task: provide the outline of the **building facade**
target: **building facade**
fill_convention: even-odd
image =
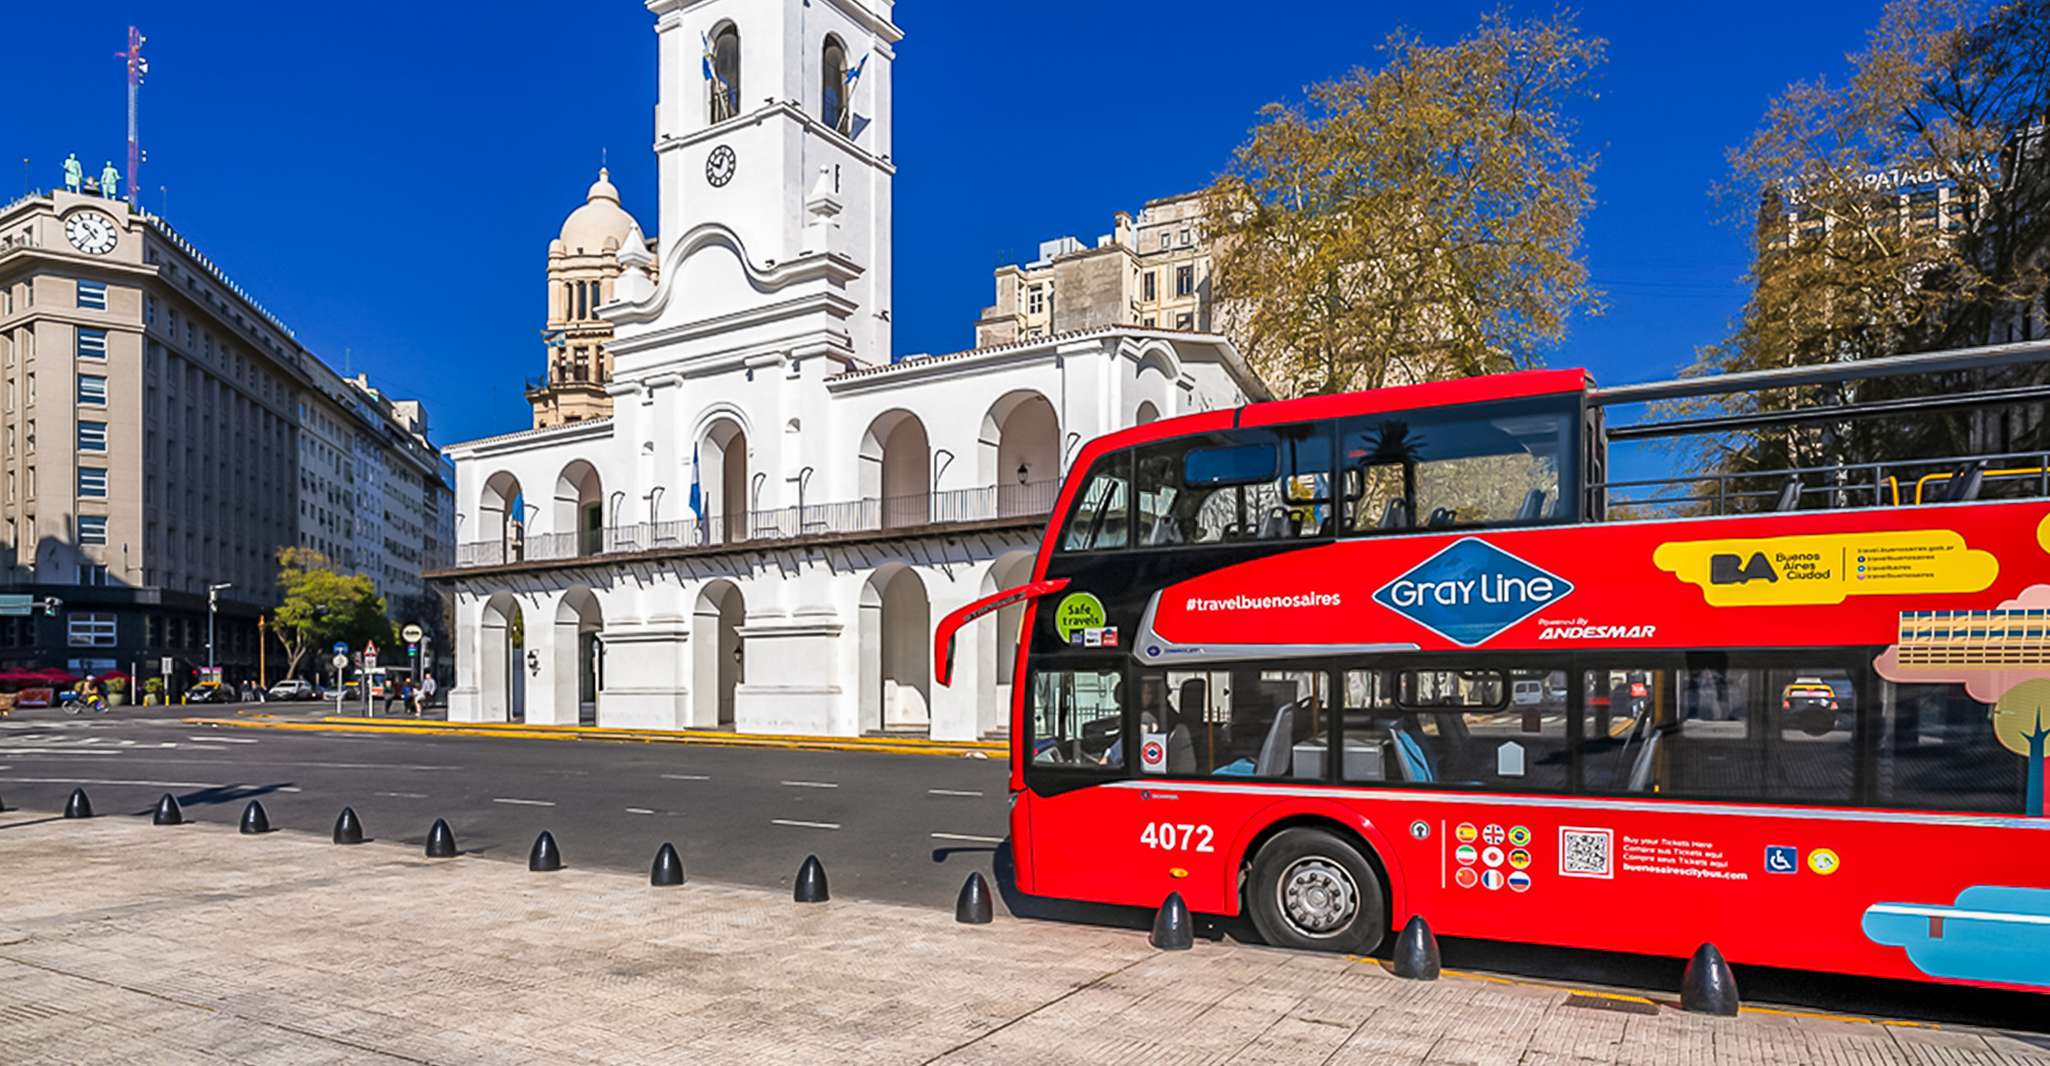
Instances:
[[[978,630],[949,690],[931,684],[932,624],[947,611],[1023,579],[1066,466],[1086,439],[1145,420],[1265,398],[1260,384],[1219,336],[1118,324],[892,360],[890,347],[892,66],[900,37],[887,0],[649,0],[659,45],[657,240],[622,239],[610,297],[596,312],[612,329],[611,414],[455,445],[458,565],[436,576],[455,591],[458,650],[450,718],[839,735],[899,730],[958,740],[1005,728],[1017,617]]]
[[[1040,243],[1038,258],[1026,264],[1002,266],[995,271],[995,304],[984,310],[976,325],[977,345],[984,346],[1116,325],[1215,333],[1220,327],[1213,312],[1212,252],[1202,226],[1202,193],[1195,192],[1148,201],[1137,215],[1117,211],[1112,232],[1098,237],[1093,247],[1070,236]]]
[[[622,269],[618,253],[631,242],[643,253],[650,248],[631,216],[625,211],[604,167],[600,169],[583,205],[570,214],[548,249],[546,325],[542,333],[547,351],[546,376],[529,384],[527,395],[533,409],[533,427],[542,428],[611,414],[611,399],[607,390],[612,378],[611,342],[614,327],[597,310],[613,300],[615,283]],[[644,266],[652,279],[657,266],[651,256]]]
[[[278,601],[275,552],[291,544],[350,545],[350,503],[340,490],[346,458],[366,430],[382,451],[402,451],[413,468],[440,469],[425,436],[392,437],[387,415],[372,421],[341,409],[324,425],[311,422],[307,405],[331,371],[164,219],[113,199],[61,190],[21,198],[0,209],[0,378],[4,378],[4,496],[0,496],[0,550],[8,590],[60,598],[66,606],[57,618],[19,619],[0,633],[0,664],[61,666],[80,672],[156,667],[163,656],[191,665],[207,663],[208,588],[222,584],[212,658],[236,677],[256,674],[258,614]],[[454,520],[445,496],[437,521],[446,531]],[[383,564],[381,551],[358,562],[366,570]],[[444,557],[452,537],[438,533]]]

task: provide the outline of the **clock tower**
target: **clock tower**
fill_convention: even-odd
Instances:
[[[659,262],[663,285],[651,296],[650,326],[758,316],[807,293],[832,305],[831,323],[813,339],[847,363],[887,363],[890,349],[892,134],[891,112],[893,49],[903,34],[891,21],[893,0],[645,0],[656,19],[660,71],[654,147],[659,161]],[[740,276],[709,261],[736,259]],[[643,317],[628,309],[621,322]]]

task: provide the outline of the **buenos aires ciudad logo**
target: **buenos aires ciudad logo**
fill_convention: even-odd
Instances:
[[[1379,603],[1462,646],[1477,646],[1572,592],[1572,583],[1477,538],[1466,537],[1445,548],[1381,587],[1372,597]]]

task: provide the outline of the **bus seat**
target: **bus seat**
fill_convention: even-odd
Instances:
[[[1254,775],[1263,777],[1288,776],[1292,762],[1295,702],[1281,707],[1270,726],[1263,741],[1254,765]]]
[[[1433,529],[1450,527],[1454,523],[1455,513],[1451,508],[1440,507],[1434,509],[1428,520],[1427,527]]]
[[[1961,502],[1975,500],[1979,497],[1983,486],[1984,474],[1984,462],[1974,462],[1961,469],[1953,476],[1950,491],[1945,497],[1946,502]]]
[[[1802,483],[1798,477],[1789,477],[1782,486],[1775,501],[1773,511],[1784,512],[1796,510],[1799,504],[1802,488]]]
[[[1407,528],[1412,524],[1408,509],[1404,501],[1398,498],[1391,498],[1384,507],[1384,511],[1379,523],[1379,528],[1384,529]]]
[[[1393,725],[1389,731],[1394,738],[1398,761],[1404,780],[1417,783],[1428,783],[1434,781],[1435,777],[1422,747],[1406,729]]]
[[[1285,509],[1273,508],[1267,514],[1263,520],[1260,530],[1259,539],[1266,540],[1280,539],[1283,535],[1287,518]]]
[[[1541,488],[1530,489],[1526,495],[1517,515],[1517,521],[1534,521],[1544,516],[1544,506],[1548,494],[1546,490]]]
[[[1172,515],[1160,515],[1155,518],[1147,542],[1149,546],[1180,544],[1183,540],[1180,533],[1179,524]]]
[[[1644,738],[1632,767],[1627,786],[1628,791],[1641,792],[1648,791],[1654,766],[1654,757],[1662,732],[1654,728],[1649,731]]]
[[[1167,762],[1167,771],[1171,773],[1194,773],[1196,766],[1196,761],[1191,734],[1187,725],[1178,722],[1169,733],[1166,752]]]

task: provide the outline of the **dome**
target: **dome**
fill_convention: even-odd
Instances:
[[[635,219],[621,207],[618,191],[609,180],[608,170],[601,168],[597,179],[588,189],[586,202],[570,214],[562,226],[559,241],[565,254],[598,254],[616,250],[637,226]]]

